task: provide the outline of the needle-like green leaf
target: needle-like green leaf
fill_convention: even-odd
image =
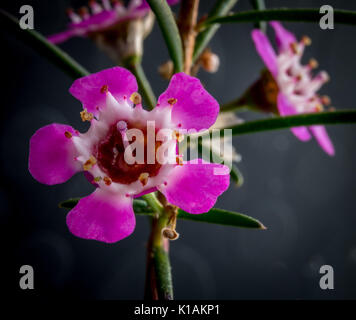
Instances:
[[[201,214],[191,214],[184,211],[180,209],[178,211],[178,219],[190,220],[192,221],[212,223],[237,227],[260,229],[265,229],[265,227],[262,223],[255,219],[246,215],[242,214],[221,209],[213,208],[209,212]],[[143,200],[135,199],[133,202],[133,206],[135,214],[142,215],[153,215],[153,211],[151,207]],[[72,209],[78,202],[81,198],[74,198],[61,202],[59,205],[60,208]]]
[[[223,128],[232,130],[232,135],[240,135],[260,132],[283,129],[300,126],[323,125],[350,124],[356,124],[356,110],[344,110],[340,111],[313,113],[281,117],[277,117],[246,122],[230,127]],[[225,131],[221,129],[221,136],[223,137]]]
[[[199,33],[196,39],[193,57],[194,63],[198,57],[199,57],[219,28],[219,24],[215,24],[206,28],[206,29]],[[218,0],[214,6],[208,16],[208,18],[216,18],[228,14],[233,7],[237,2],[239,0]]]
[[[255,10],[260,10],[258,11],[264,10],[266,9],[264,0],[251,0],[251,2]],[[260,29],[261,31],[266,32],[267,26],[266,22],[264,21],[260,21],[255,23],[255,27]]]
[[[90,73],[72,58],[58,47],[50,43],[47,39],[37,32],[33,30],[24,30],[20,28],[18,20],[14,17],[8,13],[0,9],[0,26],[2,30],[5,30],[11,33],[18,39],[22,41],[41,55],[45,57],[54,64],[74,79],[80,78],[81,77],[86,76]]]
[[[135,214],[142,215],[153,215],[153,211],[150,206],[148,206],[147,202],[143,200],[137,199],[136,198],[133,202],[133,206]],[[64,201],[58,204],[60,208],[70,209],[74,208],[78,202],[81,198],[71,198],[69,199]]]

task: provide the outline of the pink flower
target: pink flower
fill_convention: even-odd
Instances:
[[[308,37],[304,37],[299,43],[295,36],[287,30],[279,22],[270,22],[275,31],[278,49],[277,55],[266,35],[259,30],[253,30],[252,36],[258,52],[277,84],[279,91],[277,99],[277,106],[281,116],[318,112],[323,110],[323,104],[328,104],[328,98],[319,96],[317,92],[325,82],[329,80],[328,74],[323,71],[319,73],[314,77],[311,72],[317,65],[316,60],[311,60],[308,65],[301,65],[301,59],[306,45],[309,45],[311,41]],[[302,141],[309,141],[312,133],[320,145],[327,154],[334,155],[334,148],[324,126],[317,125],[308,127],[296,127],[291,129],[294,135]]]
[[[150,8],[148,4],[145,0],[131,0],[126,8],[120,1],[115,1],[111,4],[110,0],[101,0],[102,4],[100,4],[94,0],[90,0],[89,3],[91,14],[87,8],[83,7],[79,10],[79,14],[76,14],[73,10],[69,10],[68,14],[71,21],[67,30],[63,32],[49,36],[48,39],[51,43],[57,44],[65,41],[72,37],[79,36],[87,36],[93,33],[112,28],[117,24],[124,21],[140,18],[145,16],[149,12]],[[178,2],[180,0],[167,0],[168,4],[172,5]]]
[[[135,77],[125,68],[116,67],[76,80],[70,89],[70,93],[82,102],[84,110],[81,114],[82,119],[90,121],[91,126],[87,132],[82,134],[67,125],[59,124],[48,125],[38,130],[32,137],[30,142],[29,171],[35,179],[42,183],[50,185],[62,183],[79,171],[84,171],[89,180],[98,187],[91,195],[80,200],[76,207],[71,210],[67,217],[67,224],[71,232],[78,237],[112,243],[127,237],[133,232],[135,225],[135,218],[132,205],[133,198],[157,190],[163,193],[169,202],[188,212],[196,214],[207,212],[215,203],[217,199],[229,186],[229,170],[225,165],[208,163],[201,160],[182,162],[177,153],[177,135],[167,152],[174,154],[174,163],[148,162],[147,158],[143,164],[127,164],[125,156],[128,128],[140,128],[144,134],[145,152],[148,148],[148,123],[154,123],[156,133],[163,129],[171,129],[174,136],[181,129],[197,129],[208,128],[213,125],[219,112],[219,104],[202,86],[199,80],[183,73],[178,73],[173,76],[167,89],[159,98],[157,107],[151,111],[146,111],[141,106]],[[163,146],[156,141],[153,146],[155,157],[159,158],[158,147]],[[227,174],[214,175],[216,169]]]

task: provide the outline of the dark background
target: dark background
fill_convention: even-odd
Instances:
[[[269,228],[264,232],[183,221],[178,222],[179,240],[171,244],[171,258],[176,299],[344,299],[356,298],[356,235],[355,126],[336,126],[327,128],[336,148],[336,157],[330,158],[314,142],[301,143],[287,130],[236,137],[233,142],[243,159],[239,166],[245,177],[245,183],[240,190],[232,186],[218,201],[217,206],[247,214],[259,219]],[[42,185],[33,179],[27,169],[29,139],[38,128],[52,122],[69,124],[81,130],[87,129],[78,116],[82,105],[67,92],[73,80],[3,30],[0,30],[2,59],[1,72],[3,83],[1,90],[2,105],[0,132],[0,202],[2,266],[6,268],[1,280],[10,286],[6,292],[17,297],[115,299],[141,299],[143,295],[145,271],[145,242],[149,234],[149,225],[146,217],[138,217],[136,230],[129,238],[112,245],[79,239],[70,234],[65,223],[66,210],[58,208],[57,203],[70,197],[88,195],[92,189],[80,173],[64,184],[50,187]],[[323,87],[322,92],[330,95],[336,108],[355,108],[356,52],[355,27],[336,25],[335,30],[322,31],[317,24],[289,23],[285,24],[300,37],[307,33],[313,40],[313,45],[307,49],[306,58],[314,56],[331,76],[331,82]],[[222,103],[237,97],[257,78],[263,65],[253,46],[250,36],[252,24],[223,25],[210,45],[221,58],[221,67],[217,74],[200,73],[200,77],[209,92]],[[19,17],[19,7],[24,4],[33,5],[35,13],[35,29],[45,35],[61,31],[67,24],[65,8],[81,6],[81,1],[2,1],[1,6]],[[168,59],[168,54],[157,24],[145,43],[144,68],[157,96],[166,88],[167,82],[158,76],[157,67]],[[112,62],[87,39],[75,38],[60,46],[92,72],[112,66]],[[338,8],[356,10],[356,1],[337,0],[290,1],[266,0],[267,6],[319,7],[326,3]],[[31,264],[35,271],[35,290],[21,291],[18,286],[20,265]],[[335,273],[335,290],[322,291],[319,286],[319,267],[325,264],[333,265]],[[201,0],[201,13],[207,12],[215,1]],[[246,10],[250,8],[249,1],[240,0],[234,10]],[[243,118],[251,119],[257,116],[245,113]]]

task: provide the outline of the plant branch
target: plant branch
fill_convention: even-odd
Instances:
[[[181,7],[179,15],[179,21],[178,25],[182,41],[184,57],[183,70],[186,74],[190,74],[191,70],[194,48],[195,44],[196,32],[196,25],[197,21],[199,4],[199,0],[181,0]]]
[[[162,231],[167,225],[169,218],[162,205],[153,192],[144,196],[143,197],[155,212],[151,222],[151,232],[147,247],[146,281],[145,288],[145,299],[152,300],[173,300],[173,290],[170,264],[169,257],[169,244],[168,239],[164,238],[162,234]]]

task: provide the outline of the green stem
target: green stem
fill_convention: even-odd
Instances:
[[[324,112],[308,114],[294,115],[295,116],[278,117],[247,122],[225,129],[232,129],[232,135],[239,135],[259,132],[283,129],[300,126],[323,125],[348,124],[352,124],[356,123],[356,110],[345,110],[341,111]],[[223,137],[223,130],[221,130],[221,134]]]
[[[155,14],[159,25],[166,43],[169,53],[174,65],[174,73],[183,72],[183,53],[182,44],[177,25],[174,18],[171,10],[166,0],[146,0]]]
[[[159,288],[158,293],[158,300],[173,300],[173,291],[171,271],[171,267],[168,252],[161,246],[154,246],[153,250],[156,275],[157,287]]]
[[[7,12],[0,10],[0,27],[4,30],[6,30],[13,34],[16,38],[21,40],[41,55],[45,56],[47,59],[61,69],[71,77],[75,79],[86,76],[90,73],[72,58],[58,47],[50,43],[47,39],[37,32],[33,30],[28,29],[24,30],[20,28],[18,20]]]
[[[170,263],[169,258],[169,248],[168,239],[163,238],[162,233],[162,229],[167,226],[168,220],[169,219],[168,215],[165,211],[163,206],[159,201],[154,193],[143,195],[142,197],[156,213],[154,217],[152,218],[151,233],[147,248],[146,284],[145,293],[145,299],[154,300],[173,300],[173,289]]]
[[[216,23],[238,23],[249,22],[270,21],[277,20],[281,21],[302,22],[315,22],[319,23],[322,16],[319,11],[319,9],[290,9],[280,8],[278,9],[271,9],[259,11],[249,11],[241,12],[231,15],[209,19],[204,22],[202,26],[209,26]],[[334,23],[356,25],[356,12],[348,10],[334,10]]]
[[[251,0],[252,5],[254,8],[254,9],[259,11],[264,10],[266,9],[264,0]],[[260,29],[261,31],[266,32],[267,28],[267,23],[264,21],[260,21],[255,23],[255,27]]]
[[[201,54],[208,44],[219,28],[219,25],[215,24],[206,28],[204,31],[200,32],[196,39],[193,57],[193,62],[195,62]],[[222,16],[228,14],[232,7],[236,4],[238,0],[218,0],[209,14],[207,18],[214,18]]]
[[[142,67],[141,60],[139,57],[134,56],[129,58],[124,61],[123,60],[123,65],[131,71],[135,76],[138,82],[138,85],[141,93],[144,99],[150,110],[152,110],[156,105],[156,98],[154,94],[150,84],[146,76]]]
[[[162,215],[164,211],[164,208],[157,198],[155,194],[156,193],[150,193],[148,194],[142,196],[142,197],[149,205],[158,215]]]

